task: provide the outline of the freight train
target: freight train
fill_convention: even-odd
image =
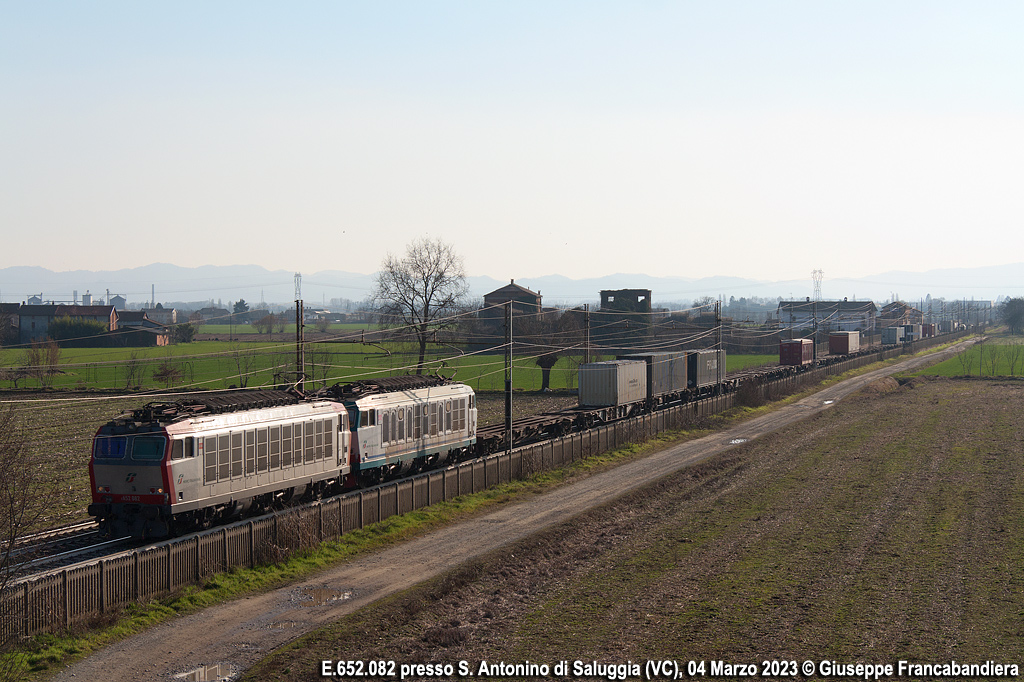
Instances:
[[[509,435],[501,424],[478,429],[475,394],[469,386],[438,377],[399,377],[360,381],[307,394],[277,389],[201,396],[173,402],[155,403],[121,415],[100,427],[94,439],[90,471],[93,501],[87,511],[98,520],[102,533],[119,536],[162,538],[275,506],[297,497],[310,499],[355,485],[372,485],[387,479],[543,439],[560,436],[675,405],[737,390],[742,380],[771,380],[871,351],[865,348],[810,360],[805,342],[795,352],[782,346],[781,364],[726,377],[725,350],[709,350],[627,354],[615,360],[580,365],[578,407],[516,420]],[[846,339],[846,350],[857,345]]]

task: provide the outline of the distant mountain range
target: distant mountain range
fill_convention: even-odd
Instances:
[[[294,273],[251,265],[185,267],[159,263],[140,267],[113,271],[84,270],[56,272],[41,267],[19,266],[0,269],[0,302],[25,302],[33,294],[47,301],[71,302],[89,292],[95,300],[105,300],[108,294],[125,296],[131,308],[154,300],[167,304],[202,302],[225,305],[243,298],[252,305],[260,303],[289,305],[295,298]],[[702,296],[790,298],[803,298],[812,294],[812,280],[767,281],[728,276],[699,278],[657,277],[641,274],[615,274],[600,277],[573,280],[559,275],[518,279],[515,283],[541,293],[545,305],[597,303],[601,290],[636,288],[651,290],[654,307],[689,302]],[[893,271],[856,279],[824,279],[821,296],[826,299],[844,298],[885,302],[896,296],[905,301],[918,301],[929,295],[936,298],[994,300],[1002,296],[1024,296],[1024,263],[997,266],[935,270],[923,272]],[[303,273],[300,292],[308,307],[329,304],[332,299],[364,300],[373,289],[374,275],[339,271]],[[485,276],[469,277],[471,295],[477,298],[508,283]]]

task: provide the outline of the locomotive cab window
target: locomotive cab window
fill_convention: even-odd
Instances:
[[[191,437],[172,439],[171,460],[179,460],[185,458],[190,458],[194,456],[194,439]]]
[[[158,461],[163,459],[166,445],[166,439],[162,436],[134,436],[132,445],[131,456],[133,460],[146,461]]]
[[[99,437],[95,439],[94,446],[94,457],[97,459],[105,459],[109,458],[116,459],[120,459],[124,457],[126,453],[127,443],[127,437],[121,436],[116,437]]]

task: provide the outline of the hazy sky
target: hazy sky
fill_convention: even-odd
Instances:
[[[409,240],[425,234],[455,243],[470,274],[525,278],[557,273],[576,278],[623,272],[700,277],[714,275],[807,280],[817,267],[830,278],[1024,261],[1024,2],[683,2],[527,2],[36,2],[0,1],[0,266],[39,265],[57,270],[122,268],[163,261],[180,265],[253,264],[306,272],[333,269],[373,273],[387,252],[401,253]]]

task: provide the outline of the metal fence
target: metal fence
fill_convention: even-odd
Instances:
[[[641,441],[663,431],[682,428],[734,406],[738,394],[732,393],[713,397],[473,461],[261,517],[38,575],[18,582],[0,597],[0,637],[26,636],[72,628],[120,611],[129,604],[164,597],[228,569],[274,563],[291,553],[400,514],[565,465],[634,442]],[[760,387],[764,392],[793,390],[847,370],[898,355],[903,349],[889,349],[775,380]],[[917,348],[947,341],[948,337],[924,340]]]

